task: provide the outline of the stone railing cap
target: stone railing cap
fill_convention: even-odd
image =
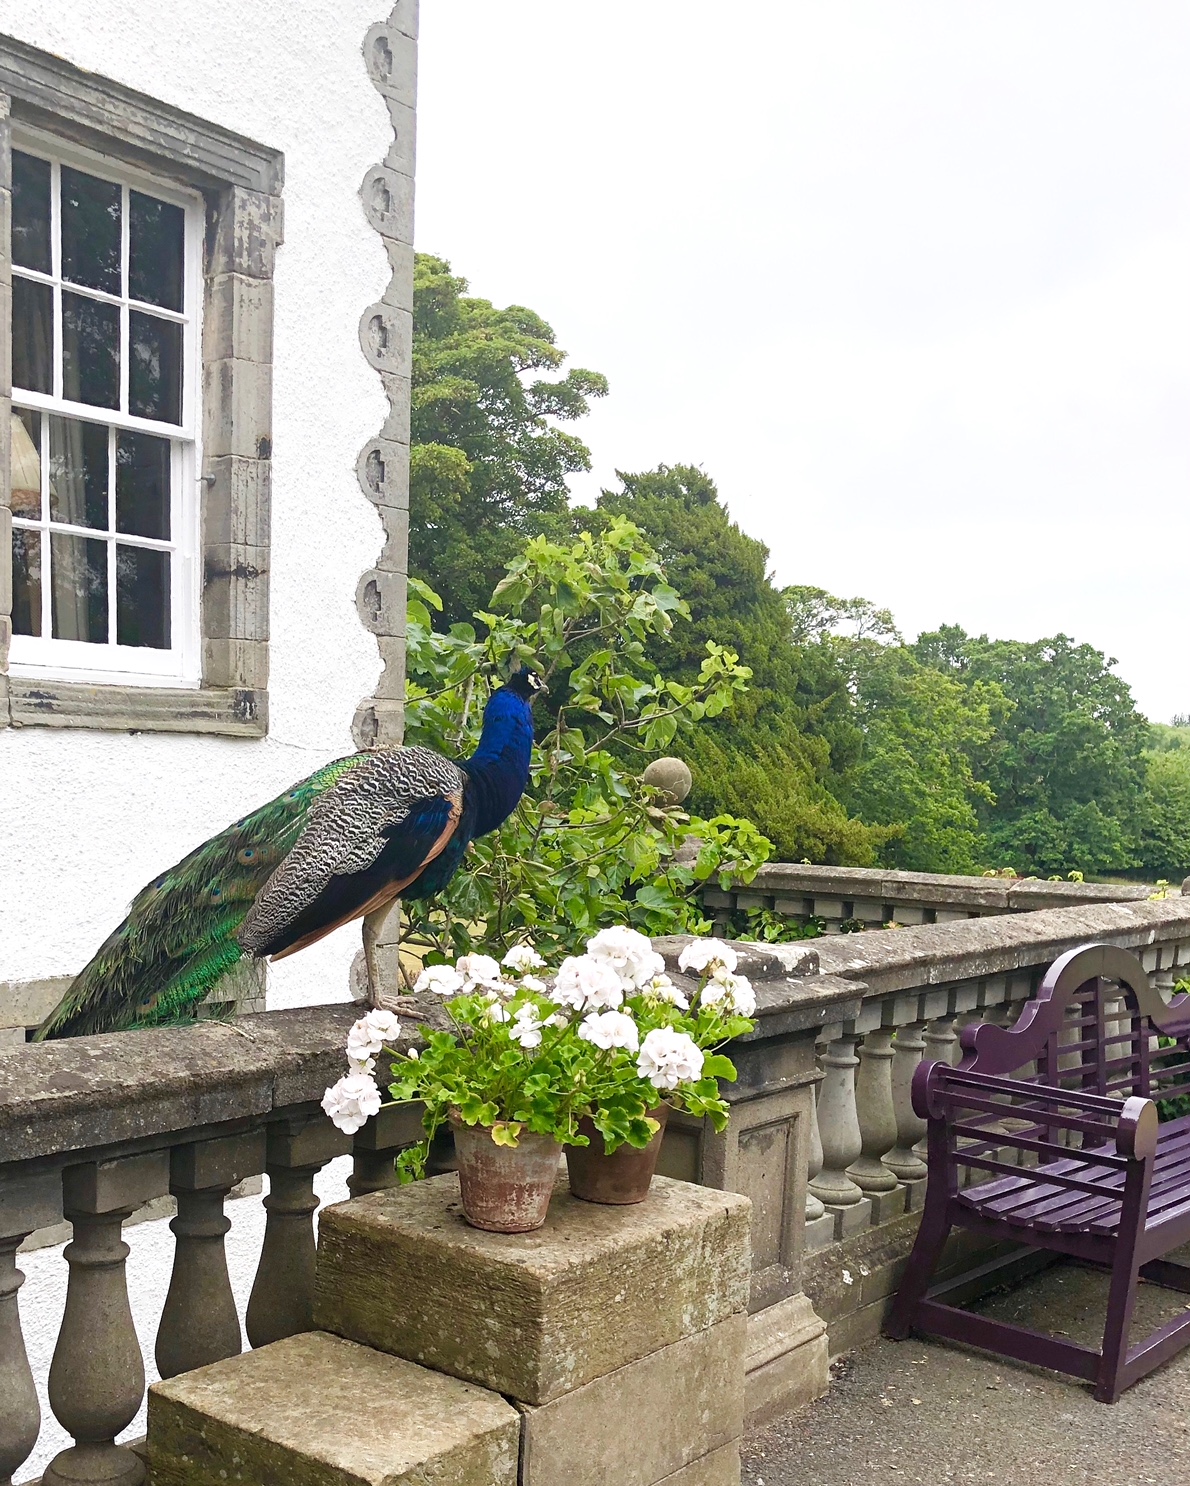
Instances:
[[[320,1100],[326,1087],[343,1074],[345,1035],[360,1009],[351,1003],[242,1016],[233,1022],[207,1021],[185,1028],[174,1027],[59,1040],[26,1046],[0,1057],[0,1174],[6,1164],[68,1152],[143,1142],[175,1132],[214,1125]]]

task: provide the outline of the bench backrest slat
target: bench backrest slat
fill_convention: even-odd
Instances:
[[[1035,1081],[1049,1087],[1116,1100],[1133,1095],[1163,1100],[1190,1096],[1190,993],[1177,996],[1166,1004],[1135,955],[1111,945],[1094,944],[1066,953],[1049,969],[1035,997],[1026,1003],[1014,1026],[1007,1028],[988,1023],[965,1027],[961,1035],[966,1054],[958,1068],[1003,1078],[1019,1070],[1026,1074],[1015,1083]],[[1036,1079],[1030,1080],[1030,1064],[1037,1066]]]

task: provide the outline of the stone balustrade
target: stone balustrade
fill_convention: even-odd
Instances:
[[[725,931],[730,920],[749,909],[766,909],[802,925],[818,919],[827,933],[884,927],[893,924],[902,927],[958,922],[976,918],[1065,907],[1090,907],[1100,903],[1147,900],[1155,889],[1147,884],[1098,884],[1030,879],[1007,879],[772,862],[760,870],[750,884],[726,891],[716,888],[705,889],[702,898],[718,934]]]
[[[242,1340],[224,1249],[226,1197],[243,1179],[265,1174],[269,1182],[264,1240],[246,1317],[247,1340],[254,1347],[310,1329],[314,1283],[313,1179],[327,1162],[352,1148],[318,1108],[323,1091],[342,1072],[344,1036],[357,1010],[343,1005],[249,1016],[238,1021],[31,1045],[0,1058],[0,1482],[9,1483],[37,1444],[40,1410],[19,1323],[17,1249],[28,1234],[67,1221],[74,1235],[63,1253],[69,1273],[65,1308],[48,1377],[50,1408],[76,1442],[56,1458],[42,1478],[50,1486],[73,1481],[136,1483],[145,1475],[139,1456],[113,1443],[141,1409],[146,1375],[128,1300],[122,1227],[144,1205],[169,1193],[176,1201],[174,1262],[153,1350],[159,1373],[168,1378],[241,1352]],[[394,1152],[419,1137],[420,1123],[415,1110],[394,1110],[359,1134],[352,1189],[367,1192],[391,1184]]]
[[[392,1185],[394,1154],[421,1134],[416,1109],[387,1109],[348,1143],[318,1110],[322,1091],[342,1072],[342,1046],[356,1008],[343,1005],[247,1016],[235,1021],[31,1045],[0,1056],[0,1483],[11,1481],[33,1449],[39,1430],[38,1408],[19,1321],[17,1249],[25,1234],[68,1220],[67,1299],[49,1378],[50,1407],[76,1442],[49,1468],[44,1480],[134,1483],[144,1478],[140,1458],[114,1443],[141,1406],[145,1374],[128,1306],[122,1227],[141,1206],[170,1192],[176,1200],[174,1267],[153,1350],[166,1378],[238,1354],[243,1346],[224,1254],[225,1197],[244,1177],[268,1176],[267,1224],[246,1317],[247,1343],[256,1348],[309,1330],[314,1296],[313,1181],[323,1164],[352,1146],[356,1195]],[[1041,911],[780,946],[740,946],[741,969],[753,978],[758,998],[757,1029],[731,1047],[739,1082],[725,1087],[734,1117],[722,1136],[679,1114],[670,1121],[661,1158],[661,1174],[743,1194],[752,1204],[751,1276],[747,1328],[747,1409],[754,1420],[809,1400],[826,1388],[828,1348],[836,1353],[874,1332],[916,1228],[923,1184],[922,1129],[908,1098],[913,1072],[922,1057],[958,1058],[963,1025],[974,1019],[1011,1020],[1058,953],[1097,938],[1132,948],[1166,991],[1190,968],[1190,897]],[[673,967],[683,941],[658,940]]]

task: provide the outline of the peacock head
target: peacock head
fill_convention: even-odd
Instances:
[[[527,665],[523,665],[513,673],[506,684],[508,689],[531,704],[535,697],[546,689],[545,684],[539,674]]]

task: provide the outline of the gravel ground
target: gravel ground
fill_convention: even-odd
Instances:
[[[1006,1486],[1190,1486],[1190,1350],[1133,1387],[1113,1407],[1095,1403],[1089,1387],[1070,1379],[947,1344],[912,1340],[899,1344],[881,1339],[835,1365],[831,1392],[804,1414],[776,1421],[748,1438],[744,1452],[743,1486],[870,1486],[874,1483],[995,1483]],[[990,1314],[1087,1343],[1097,1342],[1106,1303],[1106,1275],[1063,1263],[980,1306]],[[1142,1285],[1133,1330],[1134,1339],[1186,1307],[1187,1296]]]

